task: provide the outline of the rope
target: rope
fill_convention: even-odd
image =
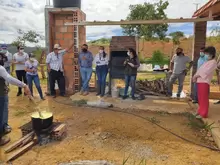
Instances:
[[[182,140],[192,144],[195,145],[205,148],[215,151],[220,152],[220,149],[209,146],[202,144],[200,144],[185,138],[175,133],[160,125],[159,124],[152,121],[148,118],[143,117],[133,113],[129,112],[122,111],[115,108],[101,108],[107,111],[117,112],[118,113],[122,113],[134,116],[138,118],[140,118],[149,122],[157,126],[163,130],[169,133]],[[53,99],[53,101],[60,104],[69,106],[74,107],[76,106],[70,104],[61,102],[62,101],[58,101],[55,99]],[[94,107],[90,107],[90,108],[95,109]],[[66,100],[68,100],[67,98]]]

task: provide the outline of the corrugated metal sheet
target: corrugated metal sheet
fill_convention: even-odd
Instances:
[[[203,6],[194,13],[192,17],[199,17],[200,16],[210,8],[214,5],[220,2],[220,0],[211,0]]]

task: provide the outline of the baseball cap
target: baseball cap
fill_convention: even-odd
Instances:
[[[7,44],[2,44],[1,47],[3,49],[7,49]]]
[[[61,50],[62,49],[59,44],[55,44],[54,46],[54,50],[55,49]]]

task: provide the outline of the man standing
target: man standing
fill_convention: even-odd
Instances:
[[[6,44],[2,44],[1,47],[1,53],[3,53],[7,58],[7,60],[4,64],[4,66],[7,72],[10,74],[10,69],[12,62],[13,57],[11,53],[7,50],[7,45]]]
[[[168,87],[168,94],[171,98],[172,97],[173,85],[178,78],[178,87],[177,98],[180,98],[181,93],[183,89],[183,84],[188,71],[189,71],[192,66],[193,62],[192,61],[189,57],[184,55],[183,50],[182,48],[178,48],[176,49],[176,53],[173,57],[171,61],[171,69],[170,71],[172,74],[169,80]],[[190,63],[189,64],[188,70],[186,64]]]
[[[200,58],[198,59],[197,66],[197,70],[206,62],[208,61],[208,56],[206,56],[204,52],[205,48],[206,47],[202,47],[200,50]],[[198,93],[197,87],[197,83],[195,83],[194,86],[194,98],[192,102],[195,104],[198,103],[198,98],[197,91]]]
[[[92,70],[93,56],[91,52],[89,51],[88,50],[88,46],[89,45],[85,44],[82,46],[82,50],[79,55],[79,61],[80,71],[82,82],[81,95],[84,95],[85,96],[89,94],[88,91],[89,93],[89,82],[91,78],[92,74]]]
[[[71,49],[72,49],[73,45],[73,43],[69,48],[62,50],[62,49],[59,44],[55,44],[54,47],[54,51],[47,55],[46,62],[49,74],[50,89],[51,95],[52,96],[55,98],[56,97],[55,84],[56,80],[58,82],[58,86],[60,91],[60,95],[64,97],[65,95],[65,80],[63,71],[63,55]]]

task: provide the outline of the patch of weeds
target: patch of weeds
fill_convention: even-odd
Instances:
[[[154,117],[152,117],[148,119],[153,123],[156,123],[157,124],[161,122]]]
[[[19,109],[21,110],[17,110],[14,114],[14,116],[18,116],[16,117],[21,116],[22,116],[27,113],[26,111],[22,109],[23,110]]]
[[[201,120],[203,119],[199,119],[197,118],[193,115],[189,113],[184,115],[188,116],[187,117],[189,121],[188,126],[190,126],[195,129],[200,130],[201,130],[201,129],[206,131],[209,132],[214,128],[218,128],[216,127],[212,126],[216,123],[214,122],[210,124],[209,125],[206,121],[205,123]]]
[[[81,99],[82,100],[77,100],[73,101],[73,104],[76,106],[82,106],[87,104],[87,100]]]

